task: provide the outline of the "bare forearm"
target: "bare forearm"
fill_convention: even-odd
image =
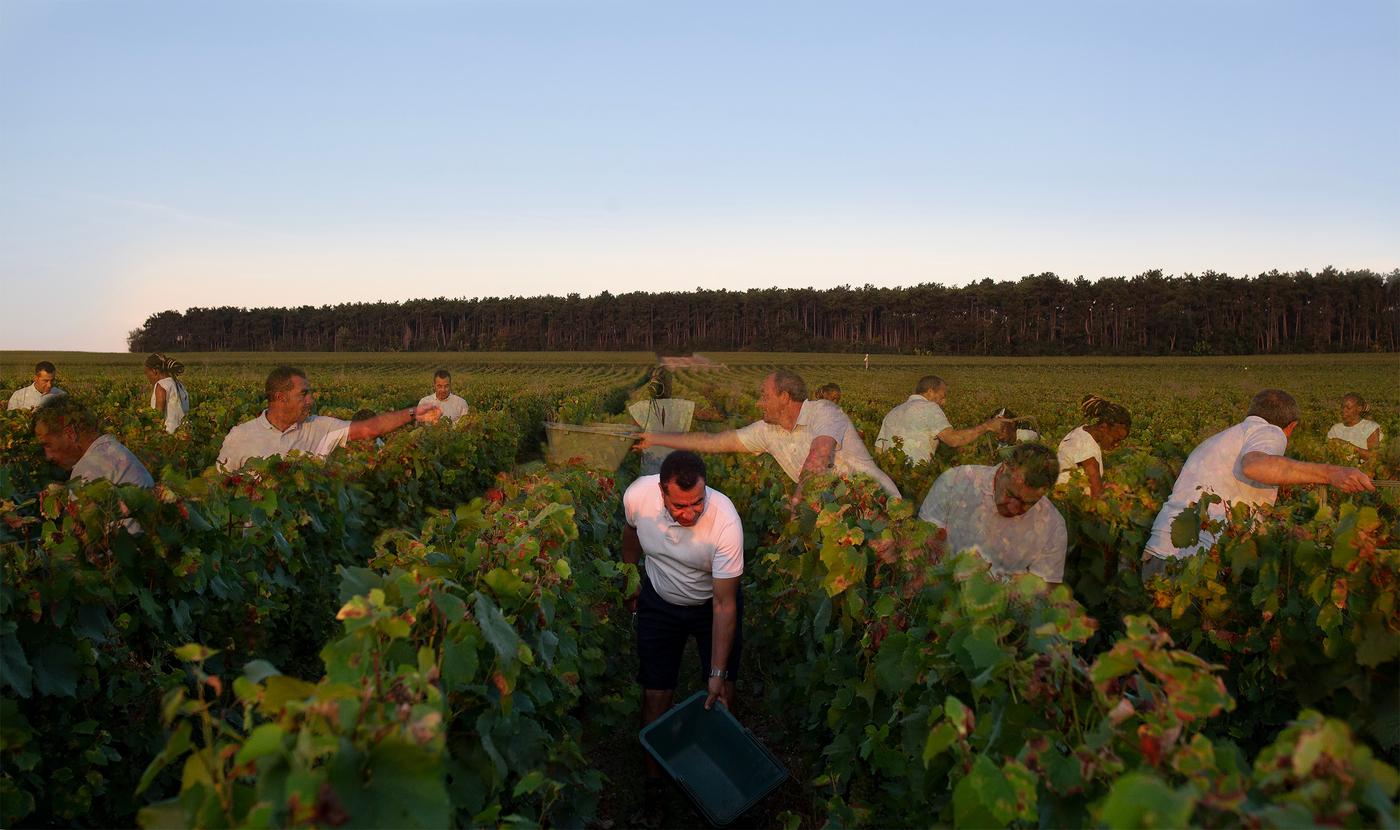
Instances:
[[[1102,494],[1103,488],[1100,467],[1096,459],[1091,458],[1081,463],[1081,465],[1085,471],[1089,486],[1091,496],[1097,498]]]
[[[940,442],[952,447],[961,447],[971,443],[991,429],[984,423],[971,427],[960,429],[948,428],[939,433],[937,437]]]
[[[413,408],[407,408],[383,413],[362,421],[356,421],[351,423],[348,436],[349,440],[360,440],[378,437],[408,424],[413,420]]]
[[[1328,484],[1337,470],[1344,469],[1334,465],[1306,462],[1258,452],[1251,452],[1244,457],[1240,470],[1249,478],[1262,483],[1274,485]]]
[[[646,433],[647,444],[702,453],[742,452],[746,449],[733,429],[717,433]]]
[[[727,668],[734,638],[737,630],[737,604],[732,599],[725,603],[716,597],[713,607],[712,632],[712,648],[710,663],[712,669],[723,669]]]
[[[642,551],[639,537],[635,529],[629,526],[624,528],[621,547],[621,556],[624,563],[636,565],[640,562]]]

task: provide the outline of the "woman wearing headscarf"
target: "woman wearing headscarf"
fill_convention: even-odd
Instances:
[[[1114,449],[1127,437],[1131,428],[1131,416],[1126,408],[1095,395],[1088,395],[1080,403],[1087,422],[1068,433],[1058,446],[1058,457],[1061,471],[1057,484],[1067,483],[1076,469],[1082,469],[1087,479],[1088,494],[1096,498],[1102,494],[1103,453]]]
[[[166,431],[173,434],[183,420],[189,409],[189,397],[184,385],[176,378],[186,369],[181,362],[162,354],[155,353],[148,356],[144,365],[146,377],[153,385],[151,405],[156,411],[163,414]]]

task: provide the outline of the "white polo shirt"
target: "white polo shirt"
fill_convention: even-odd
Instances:
[[[329,453],[338,443],[327,446],[326,438],[338,430],[346,430],[347,436],[350,422],[341,419],[312,415],[302,422],[293,425],[283,432],[270,423],[265,409],[259,417],[235,426],[227,435],[220,450],[217,463],[220,469],[231,471],[239,469],[250,459],[278,455],[285,456],[294,450],[321,457]]]
[[[1367,442],[1371,435],[1379,431],[1381,426],[1376,422],[1366,419],[1360,419],[1357,424],[1349,427],[1340,422],[1333,425],[1327,434],[1327,440],[1340,439],[1362,449],[1369,449]],[[1381,434],[1377,436],[1378,444],[1385,437]]]
[[[446,400],[438,399],[435,392],[420,399],[419,405],[430,404],[436,405],[441,409],[442,417],[452,420],[465,416],[469,411],[469,406],[464,399],[451,392]]]
[[[841,409],[830,401],[820,399],[804,401],[793,430],[789,431],[777,425],[759,421],[738,429],[736,433],[743,446],[753,454],[769,452],[792,481],[797,481],[814,439],[827,435],[836,441],[834,472],[847,475],[859,473],[873,477],[884,491],[894,497],[901,497],[896,485],[875,463],[854,425]]]
[[[11,411],[28,410],[36,408],[52,400],[67,394],[63,389],[55,385],[46,393],[40,393],[32,383],[28,386],[17,390],[10,396],[7,407]]]
[[[909,395],[905,402],[893,408],[884,418],[875,443],[876,449],[887,449],[893,446],[893,438],[902,437],[904,453],[914,462],[927,461],[936,450],[939,442],[937,435],[952,426],[941,406],[919,394]]]
[[[1241,422],[1207,439],[1188,456],[1169,498],[1157,515],[1146,548],[1146,553],[1161,558],[1183,558],[1197,553],[1200,545],[1207,548],[1214,543],[1216,535],[1206,530],[1200,532],[1198,544],[1178,549],[1171,541],[1171,524],[1190,504],[1199,501],[1202,492],[1212,492],[1223,500],[1209,507],[1209,516],[1216,521],[1225,520],[1231,504],[1269,505],[1275,503],[1278,487],[1249,479],[1242,471],[1242,458],[1250,452],[1261,452],[1268,455],[1283,456],[1286,450],[1287,438],[1281,429],[1256,416],[1249,416]]]
[[[1062,582],[1067,545],[1067,531],[1063,518],[1048,498],[1042,498],[1023,515],[1012,517],[1001,516],[995,505],[994,482],[997,466],[964,465],[951,468],[940,475],[920,507],[919,518],[946,529],[949,552],[975,549],[998,576],[1028,572],[1036,574],[1049,582]]]
[[[157,387],[164,388],[166,392],[166,408],[164,414],[164,419],[166,431],[173,434],[182,422],[189,408],[189,394],[183,385],[170,376],[159,380],[152,389],[151,405],[154,409],[157,404],[156,391]]]
[[[713,597],[713,578],[738,578],[743,572],[743,532],[740,518],[730,499],[724,494],[706,486],[704,510],[693,526],[685,527],[676,522],[664,505],[657,474],[637,478],[624,493],[623,501],[626,523],[636,530],[645,556],[644,563],[647,576],[658,595],[668,603],[685,606],[699,606]]]
[[[116,484],[132,484],[147,488],[154,487],[154,479],[141,461],[112,435],[104,433],[92,443],[72,468],[70,481],[83,481],[106,480]]]
[[[1103,469],[1102,447],[1084,427],[1080,426],[1066,435],[1057,448],[1060,471],[1056,484],[1066,484],[1081,462],[1091,459],[1097,460],[1101,474]]]

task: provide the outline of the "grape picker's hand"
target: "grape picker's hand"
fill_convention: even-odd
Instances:
[[[709,677],[708,684],[708,694],[705,704],[705,709],[710,710],[717,699],[728,709],[733,709],[729,683],[724,677]]]
[[[1348,493],[1354,493],[1376,490],[1369,476],[1360,470],[1352,467],[1335,467],[1329,474],[1329,485]]]

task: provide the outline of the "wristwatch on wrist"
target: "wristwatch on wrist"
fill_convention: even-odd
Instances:
[[[729,672],[724,669],[712,668],[709,674],[710,678],[718,677],[727,680],[729,676]]]
[[[410,422],[408,423],[415,424],[418,419],[416,407],[411,407],[408,409],[408,413],[410,416]]]

